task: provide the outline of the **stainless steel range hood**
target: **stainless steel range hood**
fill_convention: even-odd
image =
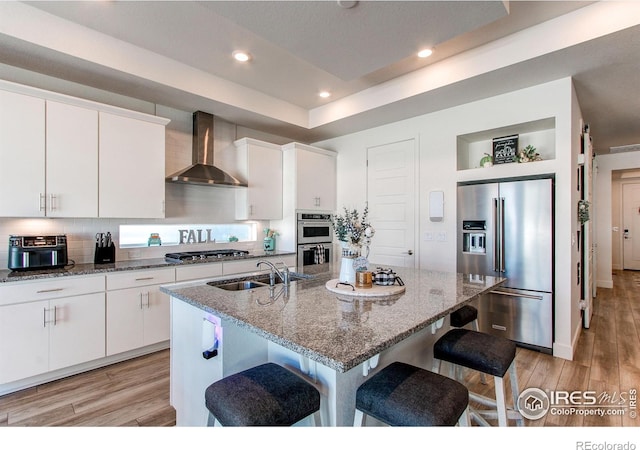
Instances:
[[[167,177],[165,181],[176,183],[226,187],[247,187],[247,184],[242,182],[220,169],[214,166],[214,138],[213,134],[214,116],[206,112],[198,111],[193,114],[193,126],[192,165]]]

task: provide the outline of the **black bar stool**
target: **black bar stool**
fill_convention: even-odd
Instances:
[[[373,376],[359,387],[356,394],[356,412],[353,426],[364,426],[365,416],[371,416],[390,426],[453,426],[458,424],[465,426],[470,425],[468,411],[469,393],[466,387],[456,381],[433,372],[400,362],[394,362]]]
[[[466,325],[471,324],[471,329],[475,331],[479,331],[478,318],[478,309],[471,305],[465,305],[450,314],[450,323],[451,327],[460,328],[464,328]],[[487,384],[485,374],[481,371],[480,373],[481,384]],[[462,370],[456,370],[456,378],[460,381],[463,379],[461,371]],[[457,367],[461,369],[461,367]]]
[[[504,377],[509,371],[514,408],[517,404],[519,392],[515,362],[516,347],[514,342],[508,339],[466,329],[456,328],[448,331],[434,345],[434,362],[433,371],[439,373],[441,361],[446,361],[452,364],[467,367],[494,376],[495,400],[470,392],[469,395],[470,399],[483,405],[495,408],[491,410],[482,409],[478,410],[471,408],[471,417],[476,420],[482,425],[490,425],[484,418],[497,418],[499,426],[508,426],[508,419],[515,419],[518,426],[524,425],[523,416],[515,409],[508,409],[506,402],[504,390]]]
[[[275,363],[266,363],[232,375],[211,384],[205,391],[205,403],[209,413],[208,427],[218,424],[225,426],[290,426],[311,415],[314,427],[320,422],[320,393],[313,385],[294,373]]]

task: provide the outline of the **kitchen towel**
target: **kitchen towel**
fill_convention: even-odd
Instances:
[[[314,263],[317,264],[323,264],[325,261],[325,252],[324,245],[317,245],[314,250]]]

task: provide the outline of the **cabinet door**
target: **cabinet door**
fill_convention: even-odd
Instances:
[[[38,217],[45,215],[45,104],[44,100],[20,94],[0,90],[0,193],[0,216],[19,217]]]
[[[48,319],[48,300],[4,306],[0,307],[0,384],[14,381],[47,372],[49,365],[49,329],[51,324],[45,323]]]
[[[46,163],[47,217],[97,217],[98,213],[98,112],[71,105],[48,101],[46,109]]]
[[[297,209],[310,210],[335,211],[336,207],[336,158],[333,156],[306,150],[302,150],[298,149],[296,154],[297,162]]]
[[[51,300],[49,306],[52,314],[50,332],[49,370],[51,371],[100,358],[105,356],[105,293],[96,293],[81,296]]]
[[[138,218],[164,218],[165,161],[165,133],[164,126],[144,121],[100,112],[99,160],[99,217]]]
[[[159,291],[159,286],[149,286],[143,296],[147,299],[143,301],[144,313],[143,345],[148,345],[168,340],[170,337],[170,307],[169,296]]]
[[[144,303],[143,294],[148,291],[148,288],[134,288],[108,292],[106,306],[106,353],[108,356],[134,349],[143,346],[143,313]]]
[[[270,220],[282,218],[282,150],[278,147],[248,143],[246,150],[242,156],[246,155],[246,177],[248,181],[248,188],[237,190],[236,219],[241,220],[251,219],[256,220]]]

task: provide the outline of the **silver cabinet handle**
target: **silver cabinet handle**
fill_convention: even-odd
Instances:
[[[150,294],[148,291],[143,294],[143,297],[146,297],[146,306],[148,310],[150,307]]]
[[[43,293],[56,292],[64,290],[63,288],[52,288],[54,289],[50,289],[40,290],[36,291],[36,293]]]
[[[57,210],[56,209],[56,195],[54,194],[50,194],[50,203],[49,207],[51,211]]]
[[[46,211],[46,197],[44,193],[40,193],[39,196],[39,211]]]
[[[53,311],[54,311],[54,315],[53,324],[54,326],[57,325],[57,306],[54,306]]]
[[[43,309],[43,328],[46,328],[46,317],[47,309],[45,306]]]
[[[142,277],[140,278],[136,278],[135,281],[141,281],[152,280],[155,278],[153,277]]]

